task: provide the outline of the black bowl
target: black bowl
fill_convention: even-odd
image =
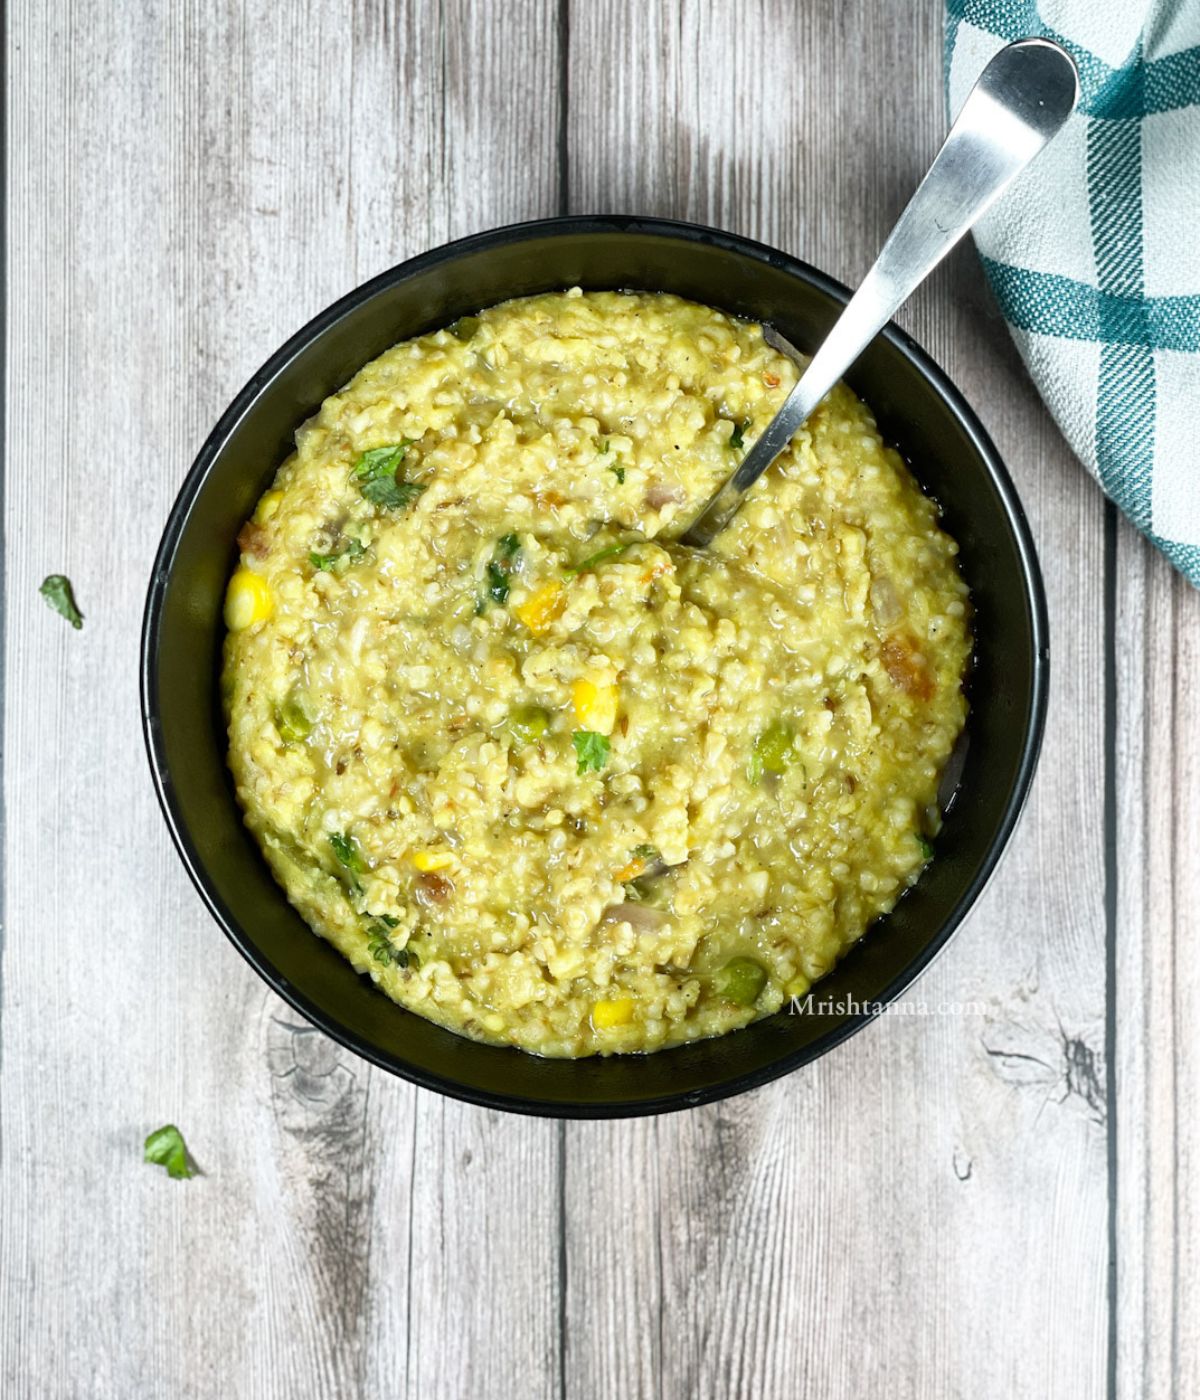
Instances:
[[[762,1084],[823,1054],[863,1025],[930,963],[977,898],[1009,838],[1031,781],[1042,734],[1049,668],[1045,603],[1034,547],[1012,483],[982,427],[956,390],[905,333],[889,325],[854,367],[848,381],[874,410],[883,433],[911,463],[922,486],[940,502],[973,595],[976,646],[965,766],[933,860],[917,884],[816,989],[830,1009],[774,1016],[728,1036],[644,1056],[551,1060],[468,1041],[399,1008],[307,928],[285,899],[242,821],[225,762],[226,743],[217,696],[224,587],[235,558],[235,535],[291,446],[296,427],[361,367],[392,345],[509,298],[572,286],[668,291],[773,325],[803,350],[817,346],[848,297],[845,289],[811,268],[772,249],[719,231],[654,219],[595,217],[528,223],[468,238],[408,261],[338,301],[276,352],[238,395],[203,446],[171,511],[151,577],[142,638],[141,691],[146,743],[160,802],[184,864],[204,901],[235,945],[276,992],[318,1027],[368,1060],[424,1086],[486,1106],[557,1116],[602,1117],[655,1112],[697,1105]]]

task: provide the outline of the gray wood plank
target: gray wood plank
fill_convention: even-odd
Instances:
[[[261,1],[134,8],[93,1],[64,14],[30,3],[9,9],[9,249],[6,794],[9,822],[0,1127],[0,1389],[11,1396],[462,1395],[470,1388],[547,1395],[558,1388],[558,1131],[550,1124],[504,1125],[375,1073],[299,1022],[226,947],[186,883],[154,803],[137,724],[136,647],[147,570],[169,503],[202,436],[248,374],[285,336],[354,283],[422,248],[484,226],[553,212],[557,202],[555,5],[549,0],[485,7],[465,3],[282,7]],[[142,1136],[168,1118],[183,1128],[205,1175],[182,1185],[140,1163]],[[37,583],[52,569],[71,574],[88,621],[74,634],[37,598]],[[57,978],[49,960],[70,948]]]
[[[1011,854],[973,919],[913,993],[926,1003],[980,1001],[982,1014],[885,1019],[813,1069],[738,1101],[666,1120],[560,1126],[492,1116],[418,1092],[370,1070],[297,1021],[223,945],[178,868],[150,794],[136,722],[135,654],[146,568],[170,500],[202,435],[249,372],[294,328],[354,283],[443,238],[557,209],[558,5],[552,0],[278,7],[261,0],[132,10],[91,0],[65,15],[25,2],[8,13],[7,708],[5,723],[8,903],[0,994],[0,1385],[6,1395],[549,1395],[837,1395],[1100,1394],[1106,1386],[1107,1145],[1103,1055],[1105,978],[1103,508],[1029,388],[969,252],[952,260],[902,317],[976,405],[1017,477],[1039,540],[1051,599],[1055,675],[1043,770]],[[710,220],[780,244],[851,282],[861,275],[941,135],[940,9],[718,0],[577,0],[569,6],[568,192],[573,209],[626,209]],[[1200,603],[1123,527],[1117,545],[1115,1048],[1116,1394],[1155,1397],[1199,1391],[1196,1130],[1200,986],[1187,958],[1200,832]],[[205,1176],[182,1186],[139,1164],[143,1133],[170,1117],[185,1128]],[[77,581],[87,628],[74,635],[35,596],[43,574],[62,568]]]
[[[1157,1400],[1200,1393],[1200,1352],[1193,1322],[1200,1313],[1200,1170],[1196,1125],[1200,1100],[1200,976],[1192,949],[1196,913],[1200,906],[1200,677],[1200,597],[1123,522],[1116,540],[1118,604],[1115,622],[1117,802],[1115,827],[1117,941],[1114,950],[1116,1065],[1116,1180],[1117,1396]]]
[[[1027,381],[968,251],[952,261],[902,316],[978,409],[1016,475],[1039,539],[1051,598],[1055,659],[1051,721],[1035,795],[1005,865],[974,916],[913,994],[929,1003],[983,1001],[983,1015],[886,1018],[816,1066],[745,1099],[650,1125],[574,1125],[567,1130],[567,1392],[707,1396],[1058,1394],[1094,1396],[1105,1391],[1107,1180],[1102,1068],[1104,1017],[1103,712],[1102,499],[1073,461]],[[901,13],[859,3],[820,7],[690,0],[629,8],[616,1],[571,6],[570,123],[571,207],[632,209],[715,222],[777,243],[850,282],[862,275],[943,133],[939,6],[931,1]],[[597,1199],[622,1203],[617,1222],[589,1207]]]

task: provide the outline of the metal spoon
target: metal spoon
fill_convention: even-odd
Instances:
[[[1078,101],[1078,73],[1065,49],[1044,39],[1025,39],[1006,46],[989,62],[969,95],[933,163],[896,224],[874,264],[777,413],[737,467],[682,536],[683,544],[706,547],[739,509],[743,495],[785,447],[815,408],[902,304],[1066,122]]]

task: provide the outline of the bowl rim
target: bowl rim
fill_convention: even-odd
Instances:
[[[139,699],[143,736],[157,800],[180,859],[203,904],[238,951],[277,995],[334,1041],[370,1063],[422,1087],[480,1107],[558,1119],[604,1119],[652,1115],[700,1106],[760,1087],[823,1056],[868,1024],[930,966],[976,903],[1000,861],[1027,800],[1042,744],[1046,719],[1050,662],[1047,599],[1031,530],[1016,488],[992,440],[961,393],[917,341],[892,321],[878,333],[932,386],[969,440],[998,495],[1016,547],[1033,640],[1029,710],[1015,781],[983,861],[933,937],[872,1002],[863,1004],[806,1045],[706,1087],[634,1101],[619,1100],[576,1104],[478,1089],[383,1052],[354,1029],[329,1016],[280,973],[217,894],[184,825],[163,745],[158,678],[158,661],[165,598],[177,551],[195,502],[227,440],[264,390],[311,341],[387,287],[470,253],[524,241],[585,234],[648,235],[707,245],[776,267],[844,305],[852,294],[845,286],[804,261],[753,239],[701,224],[637,215],[582,215],[522,221],[453,240],[395,265],[338,298],[289,337],[247,381],[204,440],[169,510],[152,569],[142,620],[139,656]]]

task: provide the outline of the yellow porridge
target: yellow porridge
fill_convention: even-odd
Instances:
[[[709,553],[674,541],[772,416],[797,378],[793,363],[767,346],[758,326],[668,295],[570,292],[508,302],[385,352],[321,407],[239,537],[241,560],[229,584],[224,682],[232,768],[248,824],[301,916],[397,1002],[458,1032],[556,1057],[645,1050],[724,1033],[770,1013],[822,976],[919,875],[937,832],[937,779],[967,715],[961,683],[970,650],[967,591],[936,513],[854,394],[839,385],[775,464]]]

